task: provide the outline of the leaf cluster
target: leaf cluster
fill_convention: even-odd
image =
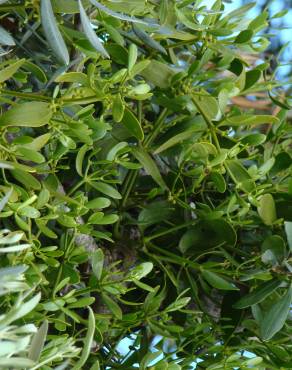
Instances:
[[[292,225],[291,135],[289,117],[290,101],[265,60],[265,51],[269,43],[269,36],[262,32],[270,22],[267,9],[251,21],[246,15],[253,2],[226,14],[224,2],[216,0],[209,10],[198,1],[174,0],[151,1],[43,0],[1,0],[0,5],[1,22],[0,35],[1,53],[0,76],[0,223],[0,367],[30,369],[126,369],[185,370],[193,368],[196,361],[198,369],[292,369],[290,308],[292,299],[291,275]],[[133,342],[126,355],[119,347],[127,337]]]

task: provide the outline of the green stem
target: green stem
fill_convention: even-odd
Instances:
[[[67,194],[67,196],[69,196],[75,192],[79,187],[83,185],[86,181],[87,180],[83,179],[80,181],[71,189],[70,190]]]
[[[196,102],[195,99],[192,99],[193,102],[197,109],[200,113],[204,119],[207,125],[212,137],[214,143],[218,151],[220,151],[220,146],[217,135],[216,134],[216,129],[213,124],[211,120],[209,118]]]
[[[183,224],[176,226],[172,228],[167,228],[169,229],[150,235],[152,236],[146,237],[144,238],[144,242],[147,243],[151,240],[168,234],[186,227],[193,225],[193,224],[197,222],[194,220],[187,222]]]
[[[161,128],[168,113],[168,109],[166,108],[165,107],[159,116],[155,124],[154,130],[145,138],[144,143],[144,148],[147,148],[155,139],[159,133]]]
[[[151,249],[155,250],[166,256],[168,256],[168,258],[163,256],[155,256],[158,258],[164,259],[166,260],[167,258],[168,262],[169,262],[180,265],[185,265],[190,267],[196,270],[200,270],[200,264],[197,263],[189,259],[181,257],[179,255],[169,252],[166,250],[156,246],[151,243],[149,245]],[[152,254],[150,253],[148,252],[148,254]]]
[[[2,89],[1,90],[0,92],[4,95],[5,95],[22,98],[23,99],[27,99],[31,100],[31,99],[39,101],[49,101],[49,102],[53,99],[50,97],[33,93],[26,93],[14,91]]]

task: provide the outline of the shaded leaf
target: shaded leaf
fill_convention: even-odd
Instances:
[[[292,287],[290,286],[286,292],[277,302],[272,304],[268,311],[264,313],[264,317],[260,324],[260,334],[263,340],[267,341],[273,337],[283,326],[286,320],[289,313],[292,297]]]

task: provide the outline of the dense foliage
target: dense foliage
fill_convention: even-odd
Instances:
[[[267,9],[251,21],[246,15],[252,2],[226,15],[222,0],[217,0],[210,10],[200,5],[201,1],[145,0],[113,1],[81,0],[1,0],[0,133],[0,212],[1,221],[0,244],[0,367],[6,369],[156,369],[193,369],[197,360],[197,369],[292,369],[290,306],[292,299],[291,275],[292,223],[291,132],[288,122],[289,99],[285,97],[264,52],[268,45],[269,35],[262,32],[269,24]],[[127,355],[121,354],[116,347],[126,336],[131,336],[133,343]]]

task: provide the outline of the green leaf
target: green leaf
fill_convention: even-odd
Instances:
[[[266,225],[272,225],[277,218],[276,211],[275,203],[272,195],[270,194],[265,194],[260,198],[259,202],[258,211],[259,215],[263,221]]]
[[[127,108],[125,108],[122,120],[122,122],[127,129],[128,129],[131,134],[139,140],[143,140],[144,138],[144,134],[140,123],[134,114]]]
[[[279,288],[282,282],[278,280],[274,280],[266,282],[250,293],[241,298],[241,299],[232,306],[237,309],[242,309],[253,305],[261,302],[278,288]]]
[[[68,305],[68,308],[72,309],[73,308],[82,308],[87,307],[94,303],[95,302],[95,298],[93,297],[81,297],[83,298],[79,298],[76,302],[70,303],[70,305]]]
[[[140,365],[140,369],[143,370],[148,369],[151,364],[156,359],[162,355],[164,353],[161,351],[157,351],[153,352],[148,352],[141,360]]]
[[[271,235],[266,238],[263,243],[261,247],[262,255],[262,259],[263,263],[271,264],[274,265],[282,263],[282,262],[285,257],[285,246],[284,241],[280,236],[276,235]]]
[[[0,127],[7,126],[15,126],[38,127],[43,126],[49,123],[53,113],[51,108],[49,104],[42,102],[28,102],[26,103],[18,104],[15,106],[11,107],[8,111],[4,112],[0,118]]]
[[[250,134],[243,137],[241,141],[243,144],[247,144],[251,146],[257,146],[264,143],[266,140],[266,135],[258,133],[254,133],[256,134]]]
[[[102,293],[102,298],[104,302],[109,309],[114,315],[117,319],[122,320],[123,315],[122,312],[122,311],[118,304],[107,295],[108,294]]]
[[[216,273],[210,271],[204,270],[203,269],[202,274],[203,278],[213,287],[217,289],[224,290],[240,290],[233,284],[226,280]]]
[[[117,94],[114,99],[113,102],[112,111],[114,120],[117,122],[121,122],[123,118],[124,112],[125,107],[120,94]]]
[[[148,81],[155,85],[156,86],[164,89],[169,87],[171,82],[171,79],[175,73],[175,71],[166,64],[158,61],[156,60],[151,60],[149,64],[140,72],[143,77]],[[133,69],[132,72],[133,74]]]
[[[290,250],[291,252],[292,250],[292,222],[288,221],[285,221],[284,225],[287,239]]]
[[[105,216],[100,219],[101,220],[96,220],[95,224],[102,225],[107,225],[112,224],[118,221],[119,217],[117,214],[111,214],[109,215],[103,215]]]
[[[39,151],[47,144],[51,137],[51,135],[50,133],[46,133],[35,138],[29,143],[25,144],[22,144],[22,147],[25,147],[31,149],[35,151]]]
[[[265,312],[263,319],[260,324],[260,334],[262,339],[266,341],[270,339],[283,327],[288,315],[290,311],[290,307],[292,299],[292,287],[290,286],[287,291],[276,303],[274,301],[268,311]]]
[[[26,172],[22,170],[15,169],[10,171],[14,178],[21,183],[22,183],[27,189],[32,190],[30,189],[39,190],[41,189],[41,185],[39,181],[32,175],[30,173],[26,173]]]
[[[104,263],[104,254],[102,250],[103,249],[98,249],[92,253],[91,258],[92,270],[97,279],[99,280],[101,279]]]
[[[151,262],[144,262],[135,267],[129,272],[128,277],[130,279],[140,280],[151,272],[153,268],[153,263]]]
[[[255,188],[255,186],[254,182],[252,178],[246,169],[241,165],[240,161],[236,160],[225,160],[225,165],[231,177],[238,187],[248,193],[252,192]]]
[[[72,370],[78,370],[82,369],[88,358],[90,354],[93,341],[94,337],[96,323],[95,322],[95,317],[93,312],[91,308],[89,306],[88,308],[89,312],[86,337],[85,337],[81,354],[79,361],[75,364]]]
[[[129,22],[139,23],[147,25],[148,23],[144,21],[133,16],[128,16],[114,11],[99,3],[98,1],[94,0],[89,0],[90,2],[100,10],[113,17],[116,18]]]
[[[83,164],[84,158],[86,154],[86,152],[90,149],[88,145],[86,144],[85,143],[79,150],[76,157],[76,170],[78,174],[82,177],[83,177]]]
[[[81,22],[86,36],[91,44],[100,54],[106,58],[110,58],[109,54],[107,52],[93,29],[89,19],[87,16],[82,4],[81,0],[78,0],[79,5]]]
[[[253,69],[253,70],[246,72],[246,74],[244,90],[246,90],[250,88],[254,85],[255,85],[258,80],[259,80],[262,74],[262,72],[258,69]]]
[[[45,159],[43,155],[35,150],[20,146],[20,147],[17,148],[16,153],[19,157],[19,155],[24,158],[21,159],[28,161],[31,161],[39,164],[45,162]]]
[[[184,298],[179,298],[174,302],[170,304],[170,305],[166,307],[165,312],[169,312],[176,311],[184,307],[190,302],[191,298],[189,297],[182,297]]]
[[[185,140],[189,139],[190,138],[194,135],[194,130],[188,129],[190,130],[185,131],[173,136],[169,139],[166,141],[155,150],[153,154],[158,154],[179,143],[181,143]]]
[[[85,204],[86,208],[91,209],[101,209],[109,207],[111,203],[109,199],[107,199],[109,198],[99,197],[92,200]]]
[[[45,84],[47,81],[47,77],[44,71],[37,65],[27,60],[25,60],[25,62],[22,67],[26,70],[32,73],[40,82]]]
[[[156,164],[149,154],[144,150],[141,148],[134,148],[132,152],[133,154],[142,165],[147,173],[151,176],[154,180],[162,189],[167,190],[167,186],[164,181],[158,168]]]
[[[24,206],[22,206],[18,211],[19,215],[22,216],[30,218],[38,218],[40,217],[40,213],[36,208],[29,206],[22,207]]]
[[[93,187],[100,192],[112,198],[117,199],[121,199],[122,197],[121,195],[115,188],[108,184],[100,182],[90,182],[91,186]]]
[[[224,193],[226,190],[226,183],[224,177],[218,172],[212,172],[209,177],[209,178],[214,184],[216,188],[220,193]]]
[[[5,68],[0,71],[0,83],[1,83],[7,80],[12,77],[23,64],[24,64],[25,60],[26,59],[21,59],[11,64]]]
[[[167,53],[164,47],[160,45],[157,41],[153,40],[148,34],[139,28],[137,26],[133,25],[133,30],[134,32],[143,43],[144,44],[155,50],[156,50],[163,54],[167,55]]]
[[[52,6],[50,0],[41,0],[40,8],[41,20],[43,29],[47,40],[59,61],[64,64],[68,65],[70,60],[68,51],[66,45],[58,28],[57,22],[53,12]]]
[[[205,120],[206,118],[208,122],[216,118],[217,115],[219,110],[219,107],[216,99],[209,94],[205,91],[202,90],[200,95],[193,95],[192,98],[193,101],[200,114],[202,115]]]
[[[36,362],[39,361],[40,356],[43,349],[47,334],[48,330],[48,322],[49,321],[45,320],[44,321],[38,330],[33,337],[31,343],[28,355],[28,358]]]
[[[138,54],[138,50],[136,44],[131,43],[129,47],[128,60],[128,71],[130,72],[135,64],[137,60]]]
[[[179,248],[183,253],[187,252],[191,254],[197,254],[204,253],[206,250],[217,247],[220,245],[225,245],[233,246],[236,244],[237,236],[235,231],[231,224],[221,218],[219,219],[201,220],[184,233],[181,238],[179,244]],[[208,238],[205,236],[208,235]]]
[[[255,115],[243,114],[245,115],[241,115],[230,117],[229,117],[225,120],[221,122],[218,126],[242,126],[240,125],[247,126],[251,125],[253,126],[263,124],[267,124],[272,123],[270,124],[275,124],[279,123],[279,119],[275,116],[270,115]]]
[[[240,32],[238,36],[235,38],[234,43],[240,44],[245,43],[247,43],[251,39],[253,35],[253,31],[251,29],[247,29]]]

